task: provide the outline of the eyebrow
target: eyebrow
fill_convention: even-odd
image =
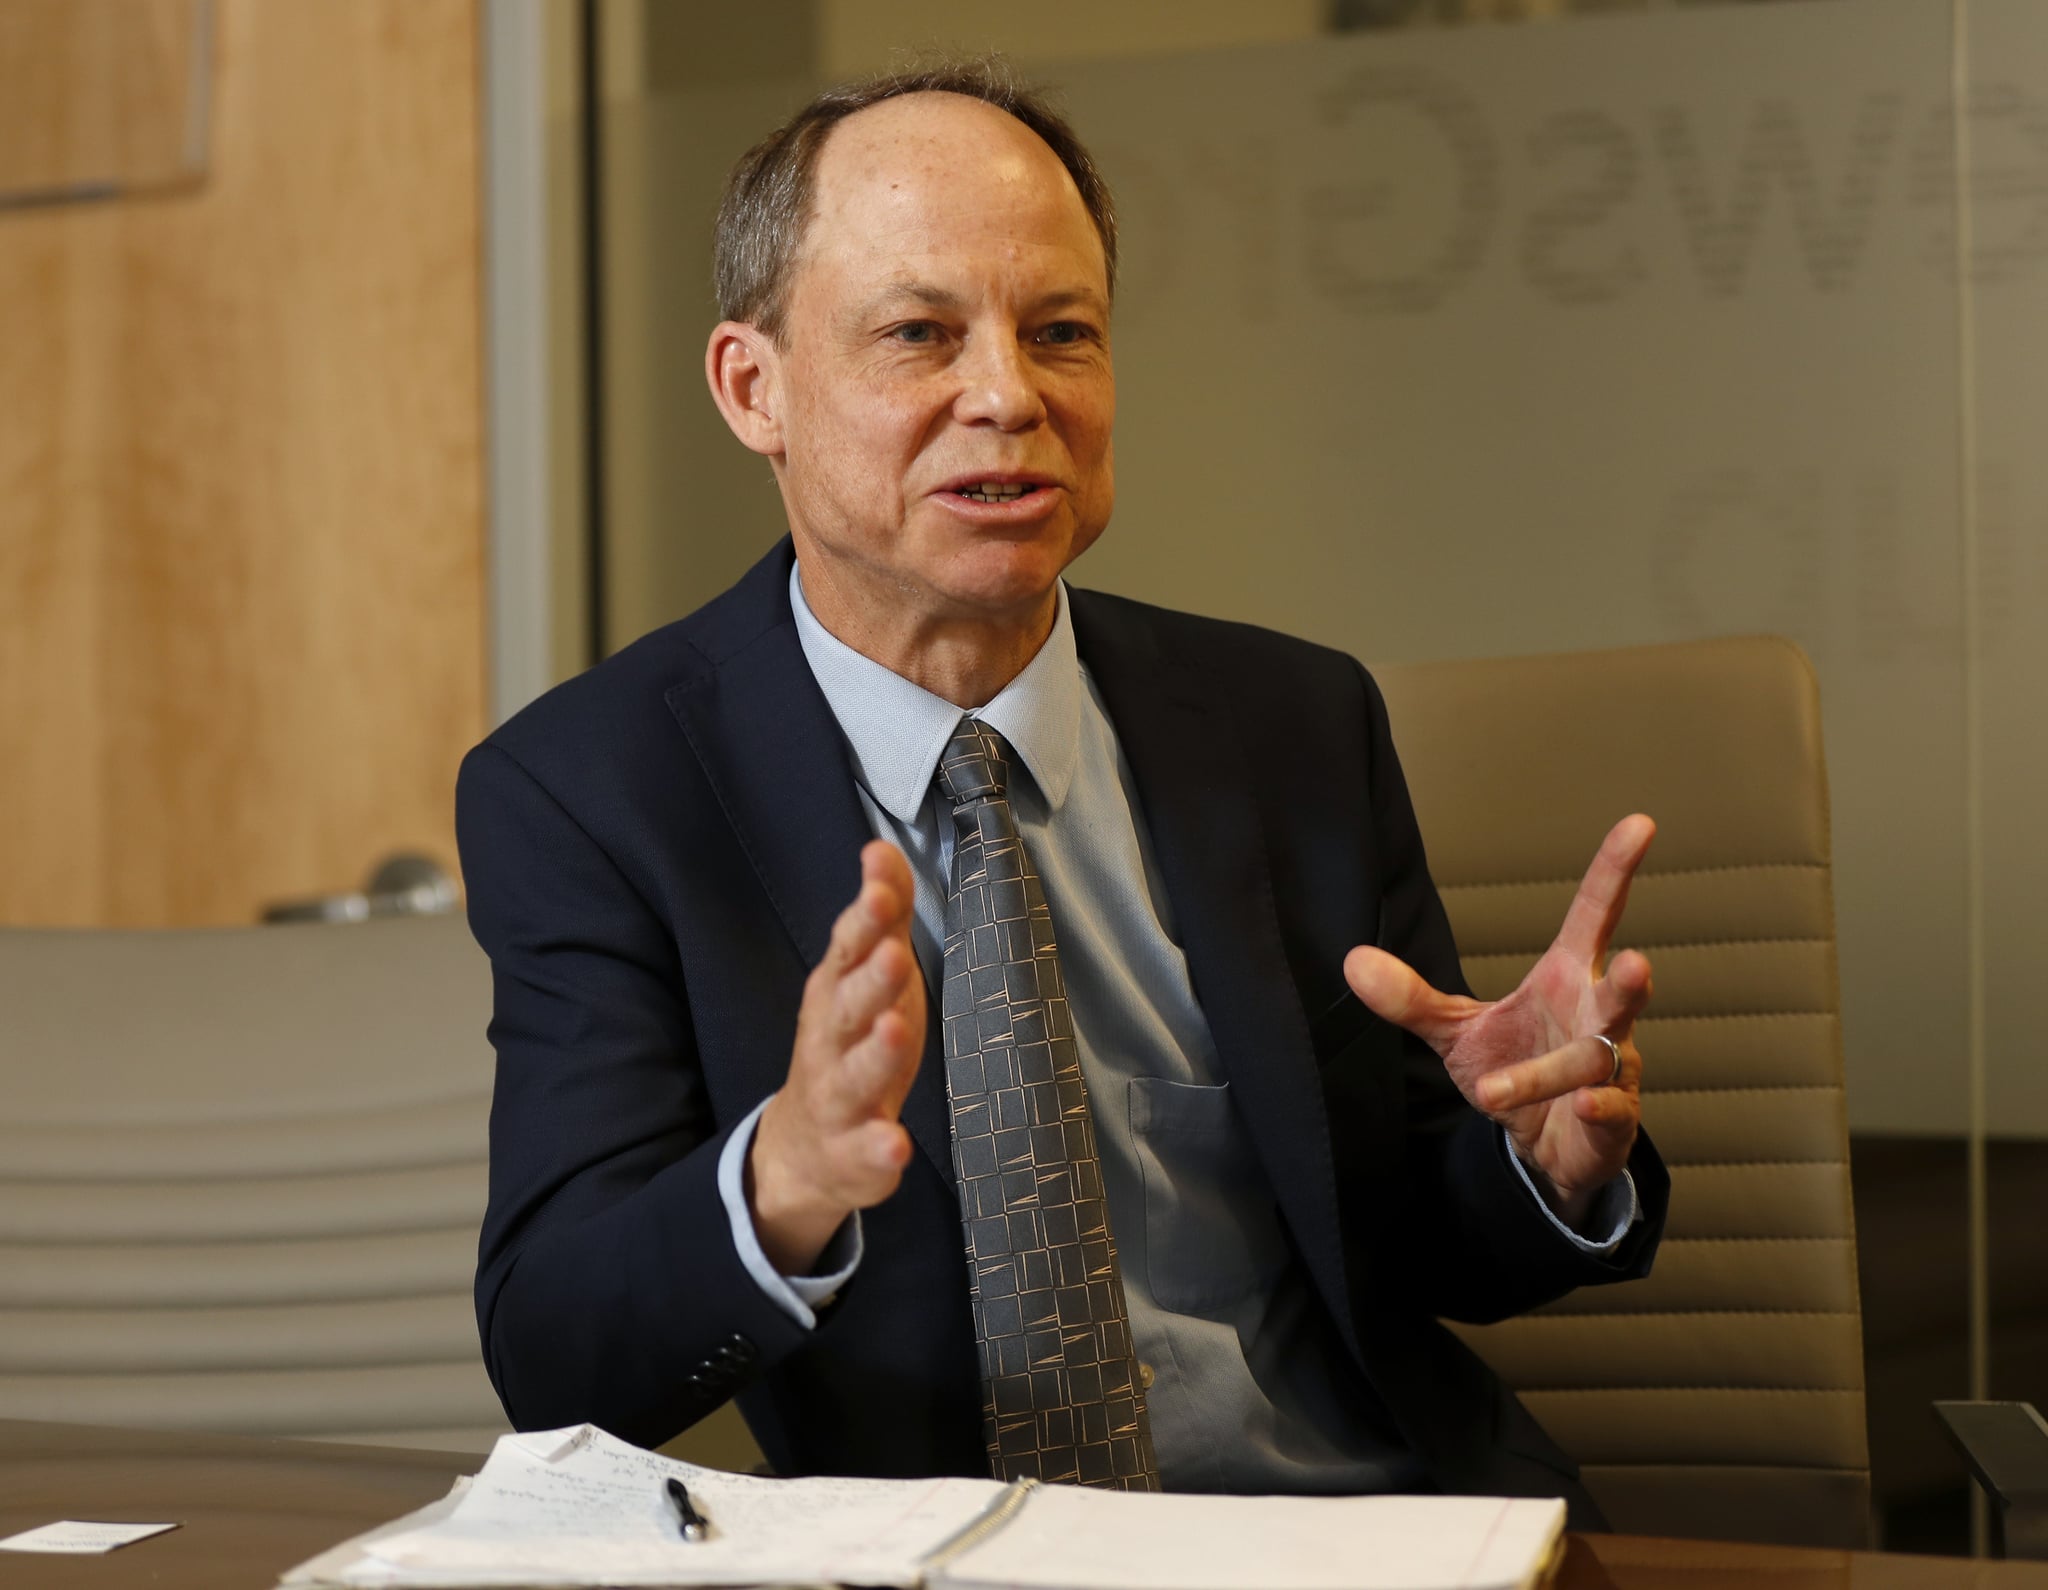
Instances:
[[[864,322],[905,304],[943,311],[959,312],[966,307],[967,301],[963,295],[943,287],[913,280],[902,280],[889,285],[861,305],[856,318]],[[1103,296],[1092,288],[1078,287],[1057,290],[1041,295],[1027,306],[1032,313],[1041,313],[1079,306],[1105,312],[1106,306]]]

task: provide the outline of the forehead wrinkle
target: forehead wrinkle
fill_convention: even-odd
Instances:
[[[1092,287],[1083,286],[1049,290],[1032,300],[1028,307],[1037,311],[1047,311],[1076,306],[1086,307],[1106,315],[1108,306],[1103,294]]]
[[[855,307],[849,318],[862,321],[903,303],[941,310],[958,311],[968,306],[965,296],[953,290],[909,276],[902,276],[888,283]]]

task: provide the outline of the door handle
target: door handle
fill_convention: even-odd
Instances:
[[[383,859],[373,870],[363,890],[273,902],[264,908],[261,919],[268,924],[314,922],[345,923],[392,917],[448,914],[459,908],[459,895],[452,877],[431,858],[418,853],[400,852]]]

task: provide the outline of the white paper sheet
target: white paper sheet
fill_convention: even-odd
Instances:
[[[918,1559],[972,1520],[1003,1488],[991,1481],[950,1479],[914,1482],[849,1479],[772,1480],[703,1469],[633,1447],[589,1426],[502,1439],[480,1473],[444,1518],[361,1543],[361,1560],[336,1575],[337,1582],[368,1587],[403,1583],[496,1585],[831,1583],[907,1586],[919,1581]],[[662,1486],[670,1475],[682,1480],[713,1527],[708,1541],[684,1543]]]
[[[390,1583],[398,1570],[370,1565],[366,1552],[377,1541],[431,1525],[449,1516],[472,1483],[471,1476],[457,1477],[447,1495],[415,1511],[340,1544],[291,1569],[279,1583],[287,1587]],[[364,1577],[350,1578],[351,1571],[359,1571]],[[380,1579],[371,1577],[380,1570],[384,1576]]]
[[[1025,1586],[1035,1590],[1418,1590],[1508,1590],[1532,1581],[1564,1526],[1562,1501],[1438,1496],[1282,1497],[1139,1495],[1057,1486],[1035,1491],[1016,1517],[986,1542],[959,1556],[930,1581],[936,1590],[981,1590]]]
[[[440,1502],[317,1557],[286,1577],[287,1586],[335,1585],[357,1590],[442,1590],[453,1586],[850,1585],[975,1590],[1506,1590],[1531,1583],[1563,1530],[1562,1502],[1460,1497],[1237,1497],[1133,1495],[1060,1486],[1034,1488],[992,1535],[926,1575],[923,1561],[1007,1493],[987,1480],[760,1479],[676,1463],[584,1426],[502,1438],[479,1474]],[[703,1543],[684,1542],[663,1487],[671,1475],[682,1480],[713,1529]]]

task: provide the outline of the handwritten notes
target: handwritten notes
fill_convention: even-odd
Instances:
[[[919,1582],[918,1558],[974,1519],[1003,1488],[991,1480],[943,1479],[913,1482],[848,1479],[771,1480],[699,1468],[633,1447],[591,1427],[503,1438],[462,1498],[438,1521],[365,1542],[361,1559],[336,1576],[345,1584],[643,1584],[712,1585],[839,1582],[910,1587]],[[683,1541],[662,1487],[670,1475],[681,1479],[711,1523],[711,1536],[700,1544]]]

